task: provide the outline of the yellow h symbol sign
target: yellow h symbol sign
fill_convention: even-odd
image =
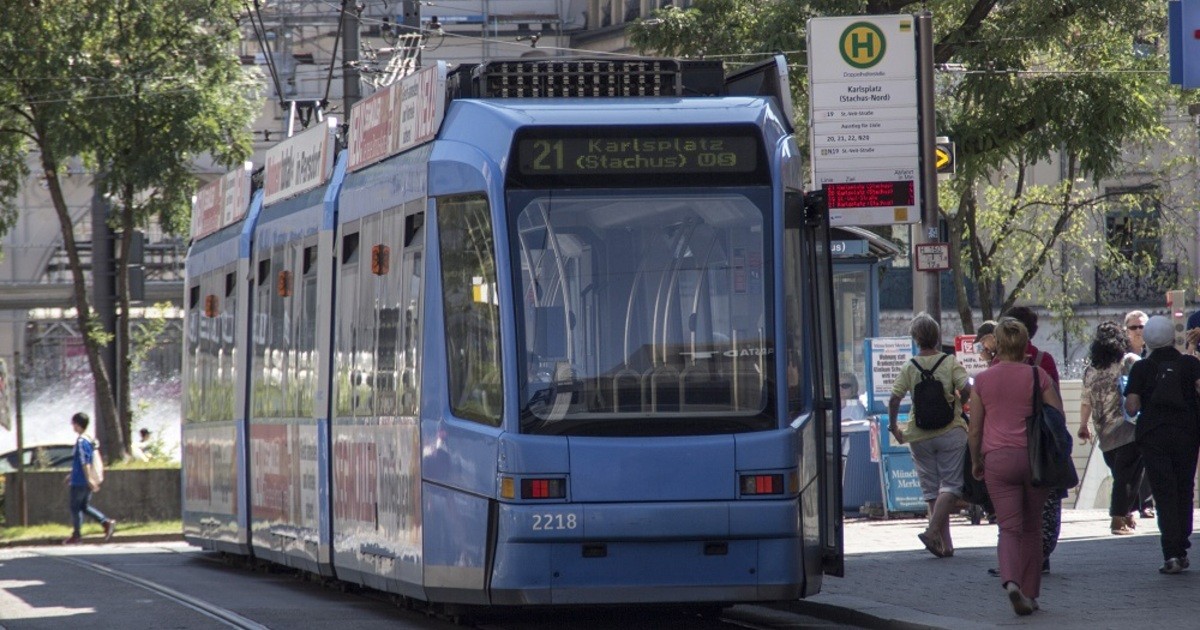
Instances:
[[[886,40],[880,28],[871,22],[855,22],[847,27],[843,32],[839,40],[839,50],[844,61],[853,67],[859,69],[864,69],[874,66],[882,59],[886,49]]]
[[[864,29],[850,33],[850,56],[856,59],[869,58],[873,55],[874,47],[875,49],[874,33]]]

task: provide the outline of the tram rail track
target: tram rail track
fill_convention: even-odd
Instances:
[[[264,625],[242,616],[232,611],[149,580],[77,557],[36,552],[39,555],[79,567],[112,579],[118,580],[143,589],[223,624],[228,627],[243,630],[269,630],[269,626]]]

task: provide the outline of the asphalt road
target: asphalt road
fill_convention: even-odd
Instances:
[[[731,630],[741,628],[765,630],[847,627],[790,612],[755,606],[739,606],[726,611],[720,618],[700,616],[697,610],[644,609],[623,607],[512,612],[468,621],[463,625],[394,605],[385,593],[339,588],[305,579],[290,571],[274,571],[230,565],[219,556],[182,543],[170,542],[0,549],[0,628],[7,630],[56,630],[68,627],[143,629],[284,628],[288,629],[349,628],[429,629],[530,630]]]

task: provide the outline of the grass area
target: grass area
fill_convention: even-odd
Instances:
[[[0,542],[11,542],[27,540],[64,539],[72,534],[70,524],[46,524],[23,527],[0,527]],[[182,524],[179,520],[142,523],[119,521],[115,537],[150,535],[177,534],[182,533]],[[103,536],[103,531],[100,525],[90,521],[82,527],[82,534],[85,538]]]

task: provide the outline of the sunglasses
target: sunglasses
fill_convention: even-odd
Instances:
[[[1131,325],[1126,327],[1128,328],[1127,329],[1132,331],[1135,330],[1142,330],[1146,327],[1143,325]]]
[[[848,390],[852,389],[852,385],[846,384],[840,384],[839,387],[844,390]]]

